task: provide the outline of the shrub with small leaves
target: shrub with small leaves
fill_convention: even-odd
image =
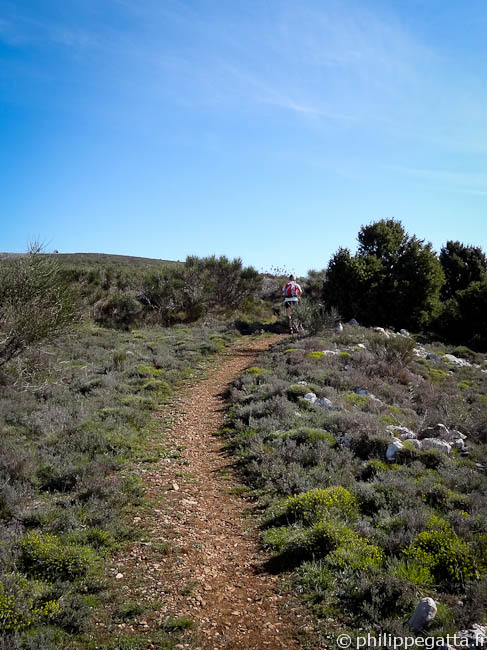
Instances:
[[[331,552],[327,558],[329,565],[336,569],[341,569],[348,568],[354,570],[366,570],[380,567],[383,561],[384,555],[383,551],[379,547],[369,543],[366,539],[362,538],[357,535],[353,535],[348,538],[346,542]]]
[[[290,519],[301,521],[306,524],[312,524],[326,517],[338,517],[346,521],[356,519],[358,515],[358,503],[356,497],[346,489],[340,486],[332,486],[325,489],[313,489],[303,494],[297,495],[288,499],[286,503],[286,513]]]
[[[449,526],[445,526],[439,529],[433,528],[419,533],[410,545],[404,552],[407,558],[425,566],[430,570],[436,582],[441,583],[446,589],[463,584],[480,576],[481,572],[477,562],[467,542],[459,538]]]
[[[60,610],[59,604],[54,600],[47,598],[47,585],[37,581],[33,582],[18,574],[13,573],[4,577],[3,581],[0,581],[0,631],[10,632],[19,631],[41,622],[46,622],[53,618]]]
[[[92,548],[75,544],[71,545],[64,544],[60,538],[54,535],[41,533],[37,531],[33,531],[25,536],[20,543],[20,566],[28,575],[49,580],[60,580],[71,581],[95,571],[97,564],[97,556]]]

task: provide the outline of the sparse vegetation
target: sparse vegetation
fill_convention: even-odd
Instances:
[[[262,356],[258,365],[273,372],[242,376],[233,383],[230,427],[227,431],[229,447],[239,454],[242,475],[265,511],[263,542],[273,553],[272,568],[285,572],[297,567],[295,587],[320,618],[333,617],[340,629],[369,626],[378,631],[402,630],[418,600],[418,589],[444,606],[433,631],[436,635],[475,623],[477,612],[458,607],[457,600],[467,601],[474,592],[485,603],[487,541],[484,531],[487,488],[484,467],[485,420],[477,397],[487,390],[487,376],[482,370],[484,356],[473,352],[469,359],[478,366],[451,365],[440,357],[454,350],[440,344],[431,344],[431,359],[419,357],[413,337],[380,334],[359,326],[346,326],[343,332],[296,340],[291,350],[285,341]],[[467,435],[468,452],[452,451],[450,455],[431,449],[418,449],[405,439],[393,462],[385,460],[391,437],[390,427],[404,427],[417,433],[440,422]],[[302,399],[309,391],[328,400],[323,403]]]

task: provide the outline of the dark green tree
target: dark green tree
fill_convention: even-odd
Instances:
[[[440,308],[439,295],[444,279],[442,267],[430,244],[408,235],[399,221],[391,219],[376,222],[362,227],[358,235],[359,246],[356,255],[352,256],[347,249],[340,249],[333,257],[328,267],[323,297],[327,303],[337,308],[346,319],[354,317],[365,325],[375,324],[416,329],[427,326],[438,313]]]
[[[458,241],[448,241],[441,250],[439,258],[444,272],[446,281],[442,289],[441,295],[442,299],[446,300],[455,296],[456,292],[465,290],[473,282],[481,282],[487,280],[487,259],[480,247],[467,246]]]

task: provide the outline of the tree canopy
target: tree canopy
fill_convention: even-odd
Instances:
[[[352,255],[348,249],[340,249],[332,258],[328,266],[324,291],[324,301],[337,308],[346,319],[354,317],[365,325],[375,324],[416,329],[427,326],[440,311],[440,290],[444,282],[444,274],[440,263],[430,244],[408,234],[400,222],[389,218],[362,227],[358,235],[359,246],[356,255]]]

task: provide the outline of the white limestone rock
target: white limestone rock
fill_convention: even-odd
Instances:
[[[419,632],[432,621],[433,621],[437,613],[437,607],[435,601],[431,598],[427,597],[420,600],[414,612],[409,621],[409,626],[413,632]]]
[[[421,440],[423,450],[424,449],[431,449],[439,451],[446,454],[450,454],[452,448],[450,444],[442,440],[435,438],[426,438]]]
[[[386,454],[386,459],[391,462],[395,460],[397,455],[398,451],[404,447],[403,443],[398,439],[397,438],[393,440],[393,442],[387,447]]]

